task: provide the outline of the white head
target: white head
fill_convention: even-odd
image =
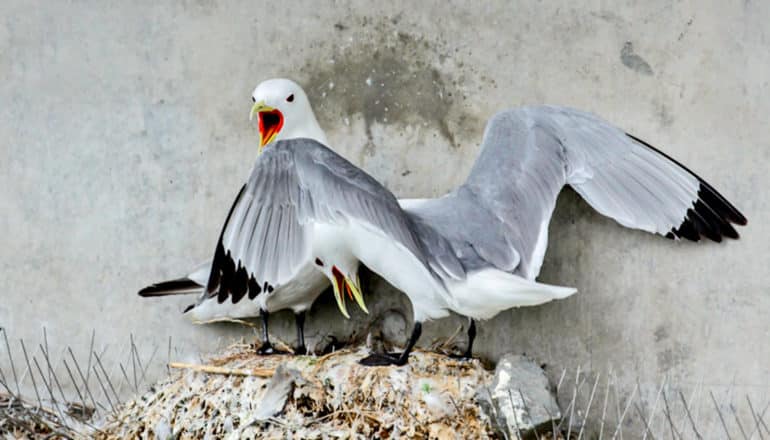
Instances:
[[[326,136],[318,124],[307,96],[301,87],[291,80],[285,79],[272,79],[261,82],[254,90],[252,97],[254,103],[250,115],[250,121],[257,115],[260,137],[260,152],[267,145],[275,141],[296,138],[310,138],[327,146]]]

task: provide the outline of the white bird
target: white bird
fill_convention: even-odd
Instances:
[[[154,297],[181,294],[201,293],[196,303],[186,308],[184,312],[194,322],[210,322],[222,319],[240,319],[260,316],[262,320],[262,342],[258,351],[262,354],[277,353],[269,339],[268,324],[269,314],[286,309],[292,310],[294,314],[298,341],[293,351],[297,354],[305,354],[304,325],[306,312],[330,284],[325,275],[316,269],[314,261],[306,261],[304,265],[293,277],[282,284],[263,286],[249,285],[243,271],[225,264],[219,268],[220,276],[227,281],[214,295],[201,290],[208,284],[213,261],[209,260],[199,265],[187,275],[177,279],[156,283],[139,291],[141,297]],[[261,82],[251,94],[254,105],[250,114],[250,121],[256,114],[260,136],[259,153],[270,142],[299,134],[325,145],[327,140],[312,111],[304,112],[311,107],[305,92],[292,81],[277,79]],[[346,305],[342,297],[346,294],[354,299],[363,310],[368,313],[361,291],[357,273],[359,261],[352,259],[327,268],[337,303],[343,315],[349,317]],[[275,107],[268,106],[265,102],[278,103]],[[223,256],[216,254],[221,264]]]

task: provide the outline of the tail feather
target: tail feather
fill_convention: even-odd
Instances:
[[[172,295],[189,294],[199,293],[203,286],[192,280],[185,277],[186,278],[181,278],[157,283],[142,289],[138,292],[138,295],[144,297],[155,297]]]
[[[489,319],[504,310],[515,307],[539,305],[555,299],[563,299],[577,292],[575,288],[550,285],[529,280],[517,275],[494,269],[487,269],[471,273],[463,282],[456,284],[452,291],[457,311],[477,319]]]

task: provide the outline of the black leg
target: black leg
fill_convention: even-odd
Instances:
[[[407,345],[402,353],[397,353],[373,354],[359,361],[360,364],[367,366],[378,366],[395,365],[400,366],[405,365],[408,361],[408,357],[421,334],[421,323],[416,321],[413,330]]]
[[[462,355],[453,354],[448,357],[450,357],[458,359],[467,360],[472,358],[472,351],[473,343],[475,339],[476,335],[476,329],[475,320],[471,318],[467,332],[468,338],[468,342],[466,350]]]
[[[294,350],[295,355],[303,355],[307,353],[305,342],[304,333],[305,311],[301,311],[303,312],[295,313],[295,321],[297,333],[298,344]]]
[[[269,314],[266,310],[261,310],[262,328],[262,342],[261,346],[257,349],[257,353],[261,355],[266,355],[273,354],[275,351],[272,345],[269,340],[268,326],[268,322]]]
[[[467,333],[468,335],[468,345],[464,357],[468,359],[472,358],[472,353],[473,343],[475,339],[476,335],[476,327],[475,320],[471,317],[469,328]]]

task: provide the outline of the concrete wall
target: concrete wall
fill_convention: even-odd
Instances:
[[[12,337],[38,341],[45,326],[50,346],[70,344],[84,352],[92,328],[100,342],[121,349],[131,333],[142,346],[164,345],[170,335],[182,355],[221,347],[229,338],[252,334],[234,326],[195,327],[178,315],[190,299],[142,300],[134,293],[149,282],[179,275],[210,254],[226,211],[256,154],[256,127],[248,121],[251,90],[261,79],[290,76],[306,86],[331,144],[402,197],[438,196],[461,182],[474,160],[486,118],[499,109],[524,104],[562,104],[593,111],[667,151],[699,173],[742,209],[750,221],[740,241],[720,244],[676,243],[621,227],[595,213],[570,190],[561,195],[550,231],[551,238],[541,280],[580,288],[580,294],[552,305],[506,312],[480,326],[477,354],[493,359],[507,351],[525,351],[550,366],[602,371],[613,365],[622,384],[655,384],[665,375],[680,383],[728,384],[766,391],[770,374],[770,302],[768,169],[770,150],[767,122],[770,111],[770,3],[757,1],[496,2],[485,6],[461,2],[240,2],[236,5],[202,1],[148,2],[42,2],[5,0],[0,8],[0,228],[3,233],[0,272],[4,290],[0,304],[0,323]],[[342,335],[362,324],[343,321],[327,300],[311,311],[308,333],[316,339],[330,332]],[[369,300],[377,311],[409,307],[403,297],[375,278],[367,282]],[[456,318],[428,324],[422,343],[452,332],[463,320]],[[292,321],[276,317],[273,332],[292,342]]]

